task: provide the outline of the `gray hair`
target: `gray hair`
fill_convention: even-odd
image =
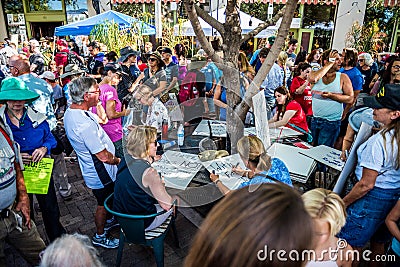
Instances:
[[[82,104],[84,100],[84,96],[90,89],[90,88],[96,84],[96,80],[94,78],[88,77],[80,77],[72,80],[68,85],[69,92],[71,97],[72,103],[78,104]]]
[[[104,266],[99,259],[97,250],[93,247],[90,241],[89,237],[75,233],[71,235],[64,235],[56,240],[47,247],[42,256],[42,260],[39,267],[62,267],[66,266],[83,267],[102,267]]]
[[[372,57],[369,53],[363,53],[359,55],[359,58],[362,57],[364,58],[364,61],[367,66],[372,66],[374,62],[374,61]]]

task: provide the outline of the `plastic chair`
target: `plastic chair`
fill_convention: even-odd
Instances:
[[[132,215],[119,213],[111,209],[108,204],[113,197],[113,193],[110,196],[106,198],[104,205],[105,209],[117,219],[121,227],[120,233],[119,244],[116,266],[120,266],[122,258],[122,254],[125,242],[129,243],[145,245],[153,248],[157,266],[160,267],[164,266],[164,240],[167,232],[172,225],[173,233],[175,238],[176,246],[179,247],[179,245],[175,223],[175,217],[172,213],[163,224],[153,230],[145,231],[144,220],[148,218],[153,218],[167,211],[162,211],[158,213],[149,215]],[[175,201],[172,205],[176,205]]]

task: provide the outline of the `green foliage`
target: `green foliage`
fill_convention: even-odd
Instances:
[[[9,14],[13,14],[24,13],[22,2],[21,0],[3,0],[2,3],[4,11],[4,13]]]
[[[377,47],[378,39],[374,38],[379,31],[379,29],[377,21],[373,21],[370,25],[364,25],[362,26],[356,21],[352,26],[350,31],[346,34],[346,38],[345,42],[347,47],[352,47],[360,51],[372,53],[377,52]]]
[[[106,45],[109,51],[115,51],[118,55],[120,49],[127,46],[131,46],[133,49],[138,50],[138,46],[143,42],[141,33],[140,29],[138,25],[124,29],[120,29],[118,24],[113,21],[105,21],[104,23],[95,25],[90,34],[92,40],[96,40]]]

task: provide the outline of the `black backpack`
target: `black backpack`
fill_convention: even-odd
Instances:
[[[86,67],[84,63],[80,57],[78,55],[71,51],[67,52],[62,52],[62,53],[67,55],[67,65],[70,64],[75,64],[79,66],[79,69],[86,69]]]

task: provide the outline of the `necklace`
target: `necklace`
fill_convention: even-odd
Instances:
[[[9,109],[7,109],[8,113],[13,117],[18,120],[19,124],[19,127],[23,127],[24,126],[24,122],[27,112],[27,110],[25,110],[21,118],[19,118]]]

